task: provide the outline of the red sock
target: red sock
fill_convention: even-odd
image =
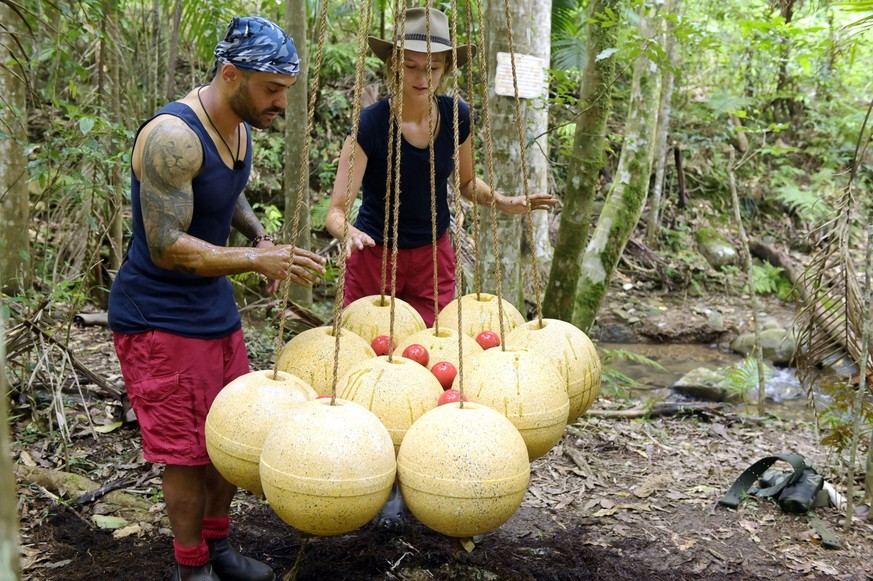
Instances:
[[[174,538],[173,542],[174,546],[175,560],[181,565],[195,567],[199,567],[204,565],[209,562],[209,550],[204,538],[199,545],[192,547],[188,547],[180,546]]]
[[[205,539],[211,540],[228,538],[229,534],[229,516],[219,517],[210,517],[206,516],[203,520],[202,532]]]

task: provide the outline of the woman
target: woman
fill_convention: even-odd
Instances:
[[[440,310],[455,297],[455,257],[447,231],[449,226],[448,183],[455,171],[459,171],[461,196],[487,206],[494,200],[497,209],[505,213],[520,214],[554,205],[557,201],[547,194],[530,195],[530,209],[524,196],[507,197],[492,191],[487,184],[474,175],[470,134],[470,111],[467,103],[459,102],[458,121],[459,167],[454,167],[454,128],[453,97],[443,95],[428,99],[427,43],[426,39],[428,10],[423,7],[406,10],[405,38],[401,41],[403,50],[402,119],[394,134],[402,136],[400,161],[401,187],[397,242],[398,250],[395,296],[411,304],[421,315],[428,326],[434,323],[433,240],[431,212],[430,119],[433,124],[438,290]],[[394,229],[389,229],[388,240],[383,240],[390,115],[394,96],[389,96],[361,112],[357,143],[347,136],[342,151],[326,221],[327,230],[339,240],[347,227],[348,257],[343,302],[347,305],[363,296],[380,294],[382,253],[391,250]],[[443,80],[450,79],[455,66],[463,66],[475,55],[476,47],[467,45],[456,47],[457,63],[452,63],[448,18],[443,12],[430,8],[431,59],[430,82],[439,89]],[[362,189],[362,203],[355,224],[344,224],[351,200],[345,200],[352,150],[355,155],[350,184],[353,197]],[[384,63],[390,61],[395,44],[370,36],[369,46]],[[390,276],[385,291],[391,290]],[[393,190],[390,194],[393,210]]]

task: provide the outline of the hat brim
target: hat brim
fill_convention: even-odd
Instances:
[[[374,54],[384,62],[387,62],[391,55],[394,48],[394,43],[372,36],[368,36],[368,43]],[[475,45],[461,45],[456,48],[457,60],[455,64],[456,68],[462,67],[468,63],[476,54],[477,50]],[[410,50],[425,53],[429,50],[427,41],[413,40],[405,40],[403,47],[406,50]],[[451,47],[438,43],[430,42],[430,53],[451,52]]]

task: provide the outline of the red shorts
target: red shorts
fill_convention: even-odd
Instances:
[[[416,248],[398,250],[395,296],[409,303],[422,317],[427,327],[432,327],[434,320],[433,245],[427,245]],[[344,307],[356,300],[367,296],[380,294],[383,246],[378,245],[353,251],[347,262],[344,292]],[[455,254],[447,232],[437,240],[437,262],[439,305],[441,311],[455,296]],[[386,295],[391,293],[391,251],[389,248],[386,275]]]
[[[175,465],[195,466],[209,464],[210,460],[206,450],[204,429],[206,416],[217,394],[232,380],[250,371],[242,329],[224,338],[208,340],[182,337],[158,330],[136,334],[113,333],[115,346],[130,401],[141,429],[144,457],[151,462]]]

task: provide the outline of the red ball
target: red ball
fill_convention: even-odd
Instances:
[[[478,344],[485,350],[495,347],[500,346],[500,338],[498,334],[489,330],[484,330],[477,335],[475,339]]]
[[[455,367],[452,363],[445,361],[439,361],[430,369],[441,385],[444,391],[450,389],[457,374],[457,371]]]
[[[426,368],[429,360],[429,354],[425,347],[419,344],[411,344],[403,351],[402,356],[417,362]]]
[[[383,335],[379,335],[374,338],[371,344],[372,349],[374,350],[377,356],[387,355],[397,346],[394,342],[390,340],[389,336]]]
[[[461,400],[461,394],[459,390],[453,389],[448,389],[439,397],[438,401],[438,405],[442,405],[450,403],[457,402]],[[469,401],[465,394],[462,401]]]

